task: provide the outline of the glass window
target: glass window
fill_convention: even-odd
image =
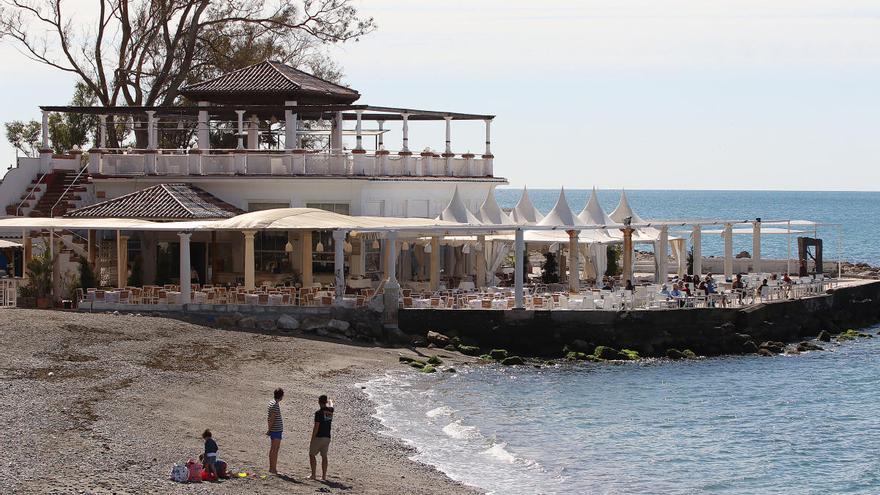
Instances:
[[[312,208],[319,209],[332,212],[346,215],[350,215],[350,207],[349,203],[307,203],[306,206],[308,208]]]

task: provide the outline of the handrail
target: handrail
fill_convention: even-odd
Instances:
[[[88,167],[88,162],[80,170],[77,174],[73,181],[67,186],[64,191],[52,206],[50,210],[50,217],[54,217],[54,211],[56,207],[64,198],[70,189],[72,187],[77,184],[80,177],[86,171]]]
[[[29,200],[31,195],[33,193],[33,189],[27,192],[24,199],[23,198],[16,209],[16,216],[20,216],[22,206],[24,202]],[[39,178],[36,185],[42,184],[44,178],[49,174],[51,170],[43,173]],[[48,185],[46,185],[46,186],[48,190]]]

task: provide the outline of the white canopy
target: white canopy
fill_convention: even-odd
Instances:
[[[578,216],[578,219],[582,225],[591,226],[606,226],[616,231],[619,226],[615,221],[608,216],[599,203],[595,186],[587,203],[584,208]],[[607,237],[607,241],[611,241],[613,236],[609,230],[604,229],[591,232],[591,235],[599,239],[603,236]],[[618,237],[622,238],[622,234]]]
[[[563,187],[560,191],[559,197],[553,208],[544,218],[536,223],[540,226],[567,226],[574,227],[581,224],[572,211],[566,199]]]
[[[622,225],[627,218],[630,218],[630,224],[643,224],[648,223],[637,214],[630,206],[628,200],[625,190],[622,190],[619,202],[617,206],[608,217],[614,222]],[[660,236],[660,230],[654,227],[642,227],[634,230],[633,235],[633,241],[638,243],[656,241]],[[613,237],[622,239],[622,233],[613,231],[609,233]]]
[[[513,220],[505,213],[502,210],[498,204],[495,197],[494,189],[488,191],[488,193],[486,198],[478,211],[477,216],[482,223],[489,225],[510,225],[514,224]]]
[[[808,231],[800,230],[790,230],[786,228],[768,227],[761,226],[761,235],[770,234],[796,234],[809,233]],[[733,234],[745,234],[752,235],[754,232],[753,228],[731,228]],[[725,230],[703,230],[702,234],[723,234]]]
[[[479,225],[481,222],[465,205],[460,196],[457,186],[456,186],[452,197],[449,203],[443,211],[438,215],[438,220],[466,224]]]
[[[0,239],[0,249],[13,248],[19,248],[23,246],[19,243],[14,242],[6,240]]]
[[[526,188],[524,186],[522,194],[520,199],[510,214],[511,220],[518,225],[535,225],[545,217],[536,209],[531,201]]]

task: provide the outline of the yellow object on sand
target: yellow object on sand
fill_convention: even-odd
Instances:
[[[249,475],[245,472],[240,472],[239,474],[238,472],[238,477],[243,478],[247,477]]]

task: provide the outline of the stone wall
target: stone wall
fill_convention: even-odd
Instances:
[[[663,356],[667,349],[690,349],[702,355],[738,354],[755,351],[749,342],[779,341],[789,342],[816,337],[821,330],[837,333],[843,330],[871,325],[880,321],[880,281],[834,290],[824,295],[791,301],[776,301],[741,309],[701,308],[681,310],[627,311],[509,311],[475,310],[457,311],[422,309],[401,310],[399,315],[400,327],[408,335],[424,337],[430,329],[452,337],[459,337],[463,343],[487,349],[504,348],[516,354],[529,356],[560,357],[564,345],[589,353],[597,345],[637,350],[642,356]]]

